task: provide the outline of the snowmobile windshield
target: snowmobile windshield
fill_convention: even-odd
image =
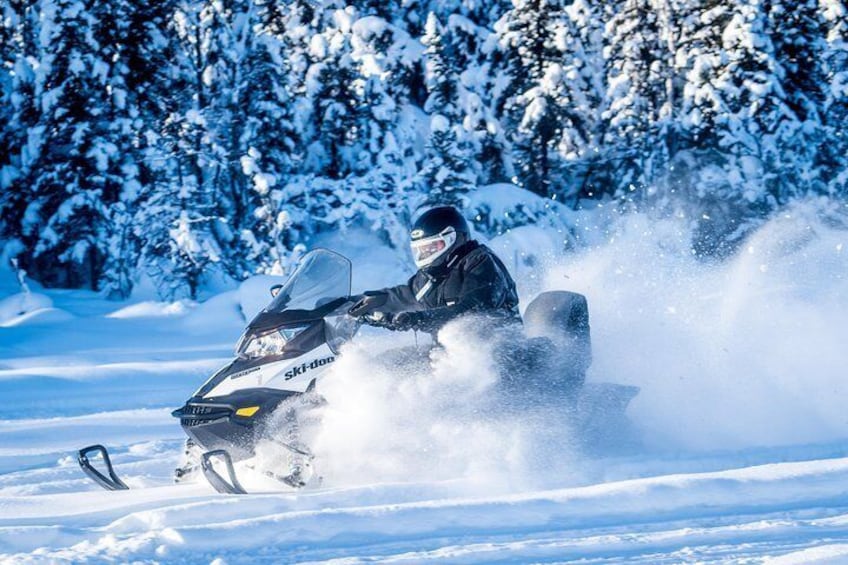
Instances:
[[[303,257],[298,267],[282,287],[272,302],[265,308],[265,312],[278,313],[284,310],[314,310],[337,298],[350,296],[351,287],[351,263],[347,258],[337,253],[324,249],[317,249],[310,252]]]

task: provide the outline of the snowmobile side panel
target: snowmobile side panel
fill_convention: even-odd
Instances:
[[[217,492],[224,494],[247,494],[247,492],[240,484],[236,476],[232,460],[228,452],[223,449],[205,452],[201,457],[201,467],[205,477]],[[219,458],[223,460],[228,477],[224,478],[214,469],[213,458]]]
[[[240,379],[237,388],[245,388],[245,383],[242,379],[249,377],[254,380],[260,379],[252,386],[261,386],[276,374],[280,369],[297,364],[300,357],[325,344],[325,334],[324,321],[313,322],[311,325],[287,343],[285,350],[282,354],[251,358],[245,358],[237,357],[210,377],[194,394],[194,396],[218,396],[226,393],[225,389],[232,384],[233,379]],[[241,340],[252,339],[252,334],[246,332]]]
[[[110,490],[128,490],[129,488],[117,475],[114,470],[107,450],[103,445],[95,444],[79,450],[78,455],[78,461],[83,471],[92,479],[105,489]],[[103,474],[92,465],[89,455],[93,453],[99,453],[104,462],[107,470],[108,476]]]
[[[308,351],[300,351],[296,357],[290,359],[276,358],[265,358],[263,362],[246,367],[238,362],[232,364],[224,371],[220,371],[197,391],[194,396],[208,398],[220,398],[247,389],[271,389],[292,393],[304,393],[313,379],[327,370],[337,357],[325,341],[323,326],[317,326],[315,334],[320,337],[320,343],[313,344]]]

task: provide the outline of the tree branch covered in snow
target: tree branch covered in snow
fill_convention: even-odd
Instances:
[[[316,233],[367,225],[393,245],[403,244],[409,219],[421,205],[456,203],[488,235],[528,223],[564,224],[562,213],[602,198],[630,207],[689,215],[695,225],[693,247],[703,254],[721,253],[760,219],[796,198],[812,194],[844,199],[848,190],[848,29],[845,3],[831,0],[730,0],[522,0],[482,2],[442,0],[390,3],[361,0],[315,3],[305,0],[161,1],[27,0],[2,4],[0,19],[0,258],[17,257],[29,274],[47,285],[86,286],[125,297],[141,275],[151,276],[165,297],[193,296],[212,273],[240,279],[253,273],[282,273]],[[491,217],[505,182],[540,202]]]

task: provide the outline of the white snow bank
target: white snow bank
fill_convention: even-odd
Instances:
[[[539,292],[543,275],[547,270],[560,261],[565,247],[565,242],[560,234],[553,230],[531,225],[512,229],[488,242],[488,246],[494,251],[507,267],[516,283],[519,293],[523,300],[522,307]]]
[[[41,309],[53,308],[53,302],[51,298],[44,294],[28,292],[19,292],[0,300],[0,325],[5,325],[16,320],[25,315]]]
[[[184,300],[173,302],[168,302],[146,301],[123,307],[107,315],[106,317],[123,319],[130,318],[153,317],[182,316],[189,312],[195,306],[191,301]]]
[[[72,314],[64,310],[56,308],[41,308],[26,313],[1,323],[0,327],[12,327],[36,325],[44,325],[67,321],[75,318]]]
[[[519,209],[526,208],[531,210],[544,209],[546,205],[550,206],[551,200],[543,199],[531,192],[509,183],[497,183],[481,187],[469,195],[468,206],[469,210],[484,210],[493,217],[508,217],[517,213]]]
[[[59,308],[54,308],[53,300],[45,294],[31,292],[25,287],[25,292],[21,292],[10,295],[0,301],[0,327],[12,327],[48,324],[70,320],[74,317],[71,313]]]
[[[197,305],[192,312],[181,320],[182,327],[196,334],[217,333],[226,330],[243,327],[245,323],[242,313],[237,291],[228,291],[217,295]]]
[[[239,307],[243,316],[245,321],[249,321],[259,313],[263,308],[269,304],[272,299],[270,292],[270,288],[275,285],[284,283],[288,277],[266,275],[257,275],[247,279],[240,284],[236,292],[238,297]]]
[[[490,233],[503,234],[516,225],[529,224],[541,225],[565,235],[567,227],[574,224],[576,213],[558,201],[542,197],[509,183],[497,183],[481,187],[469,195],[467,209],[471,214],[471,219],[479,226],[484,227]]]
[[[97,435],[109,432],[113,441],[139,441],[148,437],[153,433],[168,434],[179,438],[181,431],[170,414],[170,409],[134,409],[109,412],[102,412],[73,417],[37,418],[22,420],[0,420],[0,457],[8,457],[14,455],[48,454],[65,451],[73,451],[85,445],[98,442]]]
[[[85,514],[79,515],[80,494],[47,495],[32,501],[0,496],[0,503],[15,516],[26,516],[24,523],[0,520],[0,539],[4,552],[0,557],[12,562],[67,559],[75,562],[115,560],[124,562],[168,560],[178,562],[216,555],[225,561],[247,562],[259,555],[276,562],[322,561],[347,554],[356,562],[384,561],[421,562],[426,557],[441,561],[483,563],[502,560],[511,562],[586,561],[620,562],[635,554],[649,563],[674,551],[665,562],[686,562],[710,556],[726,561],[756,548],[755,556],[781,548],[781,542],[796,548],[805,541],[803,536],[841,536],[839,528],[816,527],[784,510],[788,507],[809,508],[826,500],[844,504],[844,486],[848,471],[845,460],[777,464],[711,473],[669,475],[520,494],[441,497],[422,489],[417,500],[410,491],[394,491],[387,485],[375,485],[360,492],[339,490],[288,495],[206,496],[197,487],[164,487],[115,493],[85,492]],[[808,548],[810,558],[837,557],[844,544]],[[720,516],[742,514],[736,523],[725,524]],[[762,519],[769,512],[778,513],[779,519]],[[77,523],[67,520],[77,513]]]
[[[842,543],[828,544],[789,553],[778,557],[767,558],[762,562],[767,565],[838,565],[848,562],[848,544]]]

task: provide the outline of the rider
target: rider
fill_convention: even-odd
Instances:
[[[489,248],[471,239],[468,224],[458,210],[450,206],[441,206],[426,211],[416,221],[411,231],[411,245],[413,257],[419,270],[404,284],[366,293],[350,312],[368,324],[397,331],[418,330],[435,333],[448,322],[467,313],[477,313],[504,322],[520,322],[515,284],[503,263]]]

